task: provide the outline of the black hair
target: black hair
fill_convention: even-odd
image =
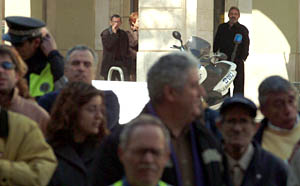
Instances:
[[[113,18],[120,18],[121,19],[120,15],[116,14],[115,14],[111,16],[110,20],[112,21]]]

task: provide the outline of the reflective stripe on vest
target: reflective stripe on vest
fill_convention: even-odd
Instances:
[[[117,181],[117,182],[112,185],[114,186],[122,186],[123,185],[123,181],[121,180]]]
[[[115,182],[112,186],[123,186],[123,180],[118,180],[120,181]],[[158,186],[168,186],[168,184],[162,181],[159,181]]]
[[[29,79],[29,91],[31,96],[34,97],[41,96],[54,90],[54,80],[50,67],[50,63],[47,63],[46,67],[44,68],[40,74],[40,75],[33,73],[30,74]]]

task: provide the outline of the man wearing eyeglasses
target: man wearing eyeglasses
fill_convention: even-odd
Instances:
[[[101,68],[101,74],[104,78],[106,81],[108,78],[108,74],[110,67],[115,66],[119,67],[123,70],[125,80],[129,80],[129,72],[131,60],[129,52],[129,42],[127,33],[124,30],[120,29],[122,22],[120,15],[114,14],[116,15],[111,16],[110,25],[110,27],[106,29],[101,33],[101,37],[103,46],[103,58]],[[113,74],[113,79],[121,79],[117,75]]]
[[[262,149],[258,143],[252,142],[252,139],[256,132],[258,125],[254,120],[256,116],[257,108],[255,104],[250,100],[240,95],[236,95],[225,100],[220,109],[220,119],[217,124],[223,136],[224,142],[224,148],[227,158],[232,179],[234,186],[262,186],[269,185],[286,186],[287,180],[287,167],[284,162],[270,153]]]
[[[165,166],[169,159],[170,153],[169,145],[170,141],[170,137],[168,132],[166,128],[158,118],[146,114],[142,114],[142,115],[127,124],[121,134],[120,138],[120,142],[118,152],[119,157],[124,167],[125,171],[125,176],[120,180],[111,185],[114,186],[159,186],[168,186],[168,184],[160,180]]]
[[[10,42],[17,50],[20,54],[22,58],[26,63],[28,67],[28,71],[25,77],[28,81],[30,94],[33,97],[38,97],[43,95],[54,90],[55,86],[59,85],[59,80],[63,75],[64,63],[63,58],[57,50],[56,43],[54,39],[45,27],[45,23],[39,20],[33,18],[17,16],[12,16],[4,18],[6,21],[9,28],[8,33],[3,35],[2,39]]]

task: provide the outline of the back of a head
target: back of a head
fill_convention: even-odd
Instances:
[[[287,80],[279,76],[271,76],[262,81],[262,82],[259,86],[258,90],[259,94],[259,99],[260,105],[264,105],[266,102],[268,94],[271,93],[287,92],[291,90],[297,92],[296,88]]]
[[[199,63],[196,58],[189,54],[185,52],[175,52],[163,56],[158,59],[150,69],[147,74],[147,84],[150,98],[153,103],[160,101],[163,95],[163,88],[167,85],[178,90],[182,89],[187,81],[188,75],[189,70],[198,67]]]

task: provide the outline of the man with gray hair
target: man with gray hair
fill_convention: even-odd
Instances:
[[[262,120],[261,125],[255,137],[256,140],[261,144],[263,148],[271,152],[282,159],[287,160],[291,155],[294,145],[299,141],[300,137],[299,115],[297,111],[298,99],[298,94],[296,89],[290,82],[283,78],[279,76],[270,76],[261,83],[259,87],[259,95],[260,109],[265,118]]]
[[[95,69],[97,59],[94,51],[90,48],[84,45],[76,45],[69,50],[66,55],[66,61],[64,71],[64,77],[66,81],[71,82],[83,82],[91,84],[93,79],[95,79]],[[118,125],[119,115],[119,103],[117,97],[113,91],[103,91],[105,96],[105,101],[107,113],[107,120],[108,128],[111,129],[116,125]],[[51,108],[56,98],[60,91],[58,90],[47,94],[41,97],[38,101],[39,105],[49,112],[51,111]]]
[[[137,118],[133,120],[125,127],[120,136],[120,142],[118,150],[118,154],[121,161],[124,167],[126,177],[116,182],[112,186],[122,185],[141,186],[167,186],[168,184],[160,180],[165,166],[168,160],[169,160],[170,150],[169,148],[170,138],[168,131],[159,119],[150,115],[142,114]]]
[[[227,167],[224,163],[222,149],[216,140],[200,121],[196,119],[203,111],[201,109],[201,99],[205,94],[205,90],[199,83],[198,67],[199,63],[194,57],[187,53],[183,52],[176,52],[161,56],[148,72],[147,77],[148,90],[150,98],[150,102],[146,104],[142,112],[158,117],[164,124],[170,133],[171,139],[170,148],[171,146],[171,161],[167,165],[162,176],[162,180],[173,185],[185,186],[194,185],[199,185],[221,186],[229,184],[229,175],[227,175]],[[95,179],[93,185],[108,185],[122,178],[124,173],[116,155],[116,151],[114,145],[118,144],[118,133],[113,133],[103,144],[98,160],[95,163],[96,168],[95,173]]]

